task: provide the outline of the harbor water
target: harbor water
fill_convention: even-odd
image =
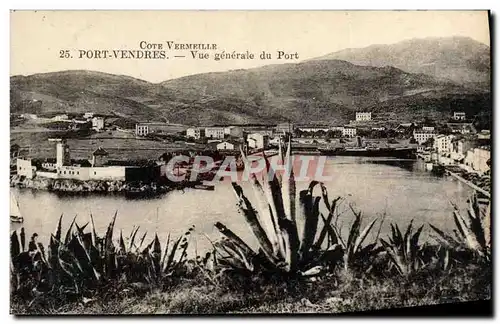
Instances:
[[[213,191],[187,189],[183,191],[176,190],[161,196],[147,199],[133,199],[118,195],[61,195],[51,192],[11,188],[17,196],[24,224],[11,223],[11,231],[24,225],[28,239],[33,232],[38,234],[39,242],[47,244],[51,234],[55,231],[60,215],[63,215],[63,234],[75,216],[80,226],[88,222],[92,213],[97,231],[103,234],[116,211],[115,240],[121,232],[126,240],[135,226],[140,226],[139,237],[147,230],[147,240],[153,239],[155,231],[164,242],[170,232],[175,238],[183,234],[190,226],[195,225],[195,234],[191,239],[190,250],[202,253],[211,246],[208,238],[215,240],[221,236],[213,224],[220,221],[243,238],[254,244],[251,232],[242,215],[238,213],[235,196],[230,182],[219,182]],[[386,216],[380,232],[383,238],[389,231],[391,222],[398,224],[400,228],[405,227],[413,218],[415,225],[430,224],[451,232],[454,227],[452,216],[453,203],[462,208],[466,208],[466,199],[473,192],[469,187],[450,177],[437,177],[425,171],[425,165],[422,161],[400,160],[388,158],[344,157],[329,157],[326,162],[324,173],[331,176],[332,180],[325,183],[331,200],[338,196],[344,197],[343,202],[339,208],[340,216],[338,221],[342,226],[345,236],[353,218],[349,205],[363,213],[365,224],[375,217]],[[254,197],[247,182],[241,185],[251,201]],[[309,182],[300,182],[296,184],[298,190],[305,189]],[[425,226],[422,238],[427,238],[431,228]],[[317,188],[318,196],[321,191]]]

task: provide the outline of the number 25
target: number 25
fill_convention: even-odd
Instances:
[[[59,55],[60,53],[60,58],[69,58],[70,56],[69,50],[60,50]]]

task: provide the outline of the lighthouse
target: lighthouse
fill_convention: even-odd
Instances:
[[[71,165],[70,151],[68,145],[64,139],[49,139],[49,141],[58,143],[56,145],[56,167],[66,166]]]

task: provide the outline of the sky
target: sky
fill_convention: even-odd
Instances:
[[[489,46],[488,12],[484,11],[15,11],[11,13],[10,75],[26,75],[65,70],[92,70],[116,74],[127,75],[152,82],[158,82],[193,74],[251,68],[270,64],[298,62],[347,48],[365,47],[374,44],[389,44],[412,38],[462,36],[470,37]],[[78,58],[81,50],[138,50],[142,41],[152,44],[162,44],[169,60],[99,59]],[[210,59],[193,59],[189,51],[167,51],[167,41],[178,43],[202,43],[217,44],[217,51],[207,51]],[[252,60],[232,59],[213,60],[213,54],[223,52],[253,52],[256,57]],[[297,53],[299,58],[277,60],[276,55],[278,51]],[[258,56],[263,51],[273,54],[273,59],[261,60]],[[72,58],[61,58],[61,51],[67,51]],[[174,59],[174,55],[186,56]]]

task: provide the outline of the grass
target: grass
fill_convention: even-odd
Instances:
[[[73,302],[61,305],[48,302],[44,304],[31,305],[35,308],[28,309],[20,302],[12,301],[11,312],[19,314],[31,313],[42,314],[214,314],[241,313],[333,313],[354,312],[403,307],[428,305],[491,299],[491,270],[473,266],[468,266],[450,271],[446,276],[436,276],[429,274],[410,280],[399,277],[387,278],[383,280],[368,277],[358,278],[344,272],[334,279],[326,278],[319,283],[303,282],[296,282],[292,285],[274,283],[258,284],[254,289],[245,291],[233,282],[220,285],[212,285],[202,280],[193,280],[187,281],[167,291],[151,290],[144,292],[127,288],[119,292],[118,297],[92,300],[87,302]]]

